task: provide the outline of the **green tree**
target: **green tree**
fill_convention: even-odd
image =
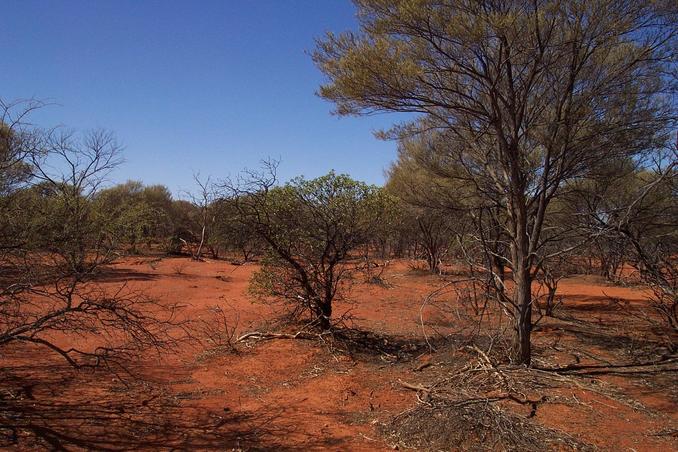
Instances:
[[[215,219],[210,237],[210,245],[216,249],[222,249],[229,252],[234,253],[242,257],[242,262],[247,262],[260,252],[261,244],[256,234],[246,225],[239,220],[236,203],[229,199],[220,199],[215,201],[213,206]]]
[[[508,240],[507,252],[500,256],[511,269],[516,288],[503,300],[514,318],[513,362],[529,365],[531,357],[532,301],[531,284],[538,261],[546,210],[565,182],[584,176],[604,161],[632,157],[660,146],[666,138],[666,128],[675,114],[675,105],[666,99],[676,91],[663,75],[670,69],[676,38],[676,2],[647,0],[624,2],[613,0],[523,1],[357,0],[360,33],[330,34],[319,43],[313,59],[329,79],[320,89],[320,95],[336,103],[339,115],[385,112],[418,113],[416,119],[396,127],[383,136],[404,138],[425,130],[434,132],[429,148],[431,167],[454,167],[450,177],[466,181],[479,198],[501,209],[497,226],[503,228]]]
[[[101,215],[108,219],[108,229],[118,242],[128,244],[131,252],[136,253],[138,244],[143,241],[149,241],[167,238],[171,230],[171,222],[170,215],[171,197],[167,189],[163,186],[145,187],[138,181],[129,181],[100,191],[95,198],[95,207]]]
[[[252,278],[252,291],[257,295],[282,300],[290,304],[295,315],[309,314],[319,327],[325,330],[331,327],[332,303],[343,296],[343,285],[351,276],[353,268],[346,263],[351,251],[368,242],[372,232],[382,220],[384,197],[378,188],[332,172],[325,176],[310,180],[297,178],[282,186],[276,186],[274,173],[267,175],[251,175],[241,187],[232,187],[233,199],[241,221],[257,234],[265,245],[267,253],[260,270]]]

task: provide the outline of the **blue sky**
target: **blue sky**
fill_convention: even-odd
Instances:
[[[375,140],[372,132],[403,118],[382,116],[343,119],[330,114],[334,106],[314,95],[323,78],[307,54],[314,48],[314,39],[331,30],[336,32],[356,28],[355,9],[349,0],[226,0],[218,1],[8,0],[3,2],[0,32],[0,48],[4,65],[0,73],[0,96],[5,100],[33,97],[57,103],[33,115],[33,122],[45,126],[62,125],[79,130],[105,128],[113,131],[124,146],[125,164],[111,176],[115,182],[134,179],[150,184],[164,183],[176,194],[193,188],[192,172],[219,177],[235,174],[244,167],[256,167],[262,157],[281,158],[280,175],[285,179],[298,175],[314,177],[333,169],[371,183],[383,184],[383,171],[395,157],[396,143]]]

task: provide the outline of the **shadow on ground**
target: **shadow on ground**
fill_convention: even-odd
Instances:
[[[304,450],[337,446],[341,439],[333,438],[313,438],[295,430],[294,417],[278,406],[258,412],[207,409],[178,399],[164,387],[139,380],[122,382],[103,372],[86,374],[70,372],[59,365],[30,365],[30,373],[25,373],[29,367],[0,370],[0,377],[3,383],[0,394],[0,448],[20,450],[46,449],[57,450],[100,450],[111,451],[134,450],[227,450],[231,449],[262,450]],[[297,447],[279,442],[291,435],[295,435]]]

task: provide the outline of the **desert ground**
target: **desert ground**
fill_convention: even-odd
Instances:
[[[0,449],[22,451],[389,451],[678,451],[678,0],[413,0],[129,2],[23,1],[2,3],[0,129]]]
[[[377,285],[356,277],[349,300],[337,302],[335,318],[345,317],[337,336],[254,336],[235,342],[247,332],[297,332],[298,326],[275,322],[282,315],[278,306],[253,301],[246,288],[257,263],[235,265],[223,260],[194,261],[189,258],[132,257],[116,263],[99,276],[99,283],[112,288],[125,284],[165,303],[177,303],[197,340],[186,340],[170,353],[151,354],[124,370],[75,370],[40,348],[14,347],[2,362],[0,446],[13,450],[291,450],[523,449],[530,448],[663,451],[678,450],[678,362],[658,355],[662,343],[642,321],[644,287],[611,285],[596,276],[582,275],[565,279],[558,289],[563,301],[554,317],[541,318],[534,333],[534,368],[543,369],[558,367],[560,371],[496,368],[494,356],[501,348],[497,339],[480,327],[448,282],[463,279],[462,272],[449,271],[447,275],[432,275],[415,268],[410,261],[393,261],[385,268]],[[218,344],[201,336],[200,325],[220,312],[224,341]],[[94,341],[98,338],[69,336],[60,340]],[[476,421],[463,422],[470,413]]]

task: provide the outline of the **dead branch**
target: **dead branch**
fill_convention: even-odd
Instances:
[[[414,391],[427,393],[431,392],[431,388],[420,385],[415,384],[402,381],[402,380],[398,379],[398,383],[403,387]]]
[[[243,342],[249,339],[263,340],[280,339],[314,339],[319,337],[319,334],[313,334],[302,331],[293,334],[283,333],[271,333],[255,331],[253,332],[249,332],[242,335],[236,340],[236,343]]]
[[[626,373],[630,374],[635,373],[672,372],[678,371],[678,367],[665,367],[665,366],[678,362],[678,357],[672,357],[644,363],[634,363],[610,365],[572,365],[556,368],[537,368],[540,370],[559,373],[582,375],[615,373]]]

